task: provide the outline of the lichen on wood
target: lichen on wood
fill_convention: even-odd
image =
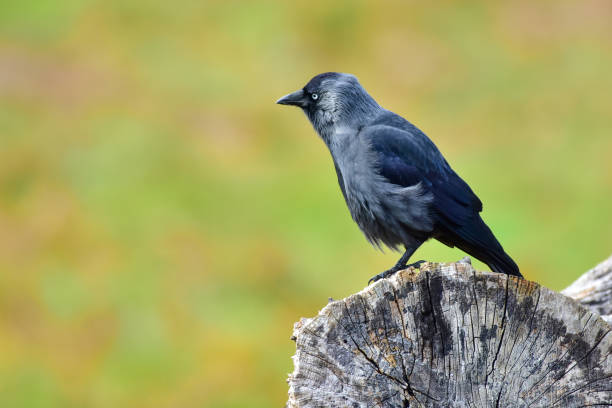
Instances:
[[[410,268],[380,281],[345,299],[331,302],[314,318],[301,320],[293,327],[297,350],[294,359],[295,370],[289,377],[289,407],[531,407],[612,405],[612,337],[610,326],[596,314],[567,297],[525,280],[500,274],[475,271],[468,262],[449,264],[422,264],[420,270]]]

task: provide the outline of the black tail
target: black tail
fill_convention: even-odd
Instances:
[[[520,277],[523,277],[518,267],[514,261],[502,250],[502,252],[493,252],[486,254],[482,257],[474,256],[478,259],[485,263],[490,267],[493,272],[503,273]]]
[[[438,239],[447,245],[452,246],[456,246],[489,266],[493,272],[502,273],[522,277],[519,269],[515,262],[505,252],[491,231],[477,213],[464,226],[455,226],[445,225],[443,236]]]

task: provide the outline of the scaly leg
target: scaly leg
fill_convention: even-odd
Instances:
[[[424,259],[411,264],[407,264],[408,261],[413,254],[420,245],[421,244],[411,247],[407,247],[405,252],[398,261],[393,267],[379,274],[372,277],[368,282],[368,284],[375,282],[383,278],[386,278],[392,275],[398,271],[409,267],[413,267],[418,268],[420,264],[425,262]]]

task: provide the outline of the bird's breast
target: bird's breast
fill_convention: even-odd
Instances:
[[[390,246],[406,243],[410,238],[406,231],[430,231],[433,227],[429,210],[432,196],[427,195],[420,184],[408,187],[404,187],[393,184],[380,174],[377,155],[368,143],[362,142],[355,137],[336,140],[335,144],[329,146],[335,163],[339,181],[348,207],[352,217],[369,240],[375,243],[381,241]]]
[[[370,149],[368,145],[347,137],[348,138],[337,138],[331,146],[329,147],[339,172],[339,177],[342,177],[347,203],[351,211],[355,210],[360,206],[366,205],[368,200],[376,199],[376,184],[381,183],[383,181],[376,168],[376,157]]]

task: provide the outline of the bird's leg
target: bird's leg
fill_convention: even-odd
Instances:
[[[413,254],[420,245],[419,245],[412,247],[407,247],[405,252],[398,261],[393,267],[379,274],[372,277],[368,282],[368,284],[375,282],[383,278],[386,278],[392,275],[398,271],[409,267],[413,267],[418,268],[420,264],[425,262],[424,259],[411,264],[407,264],[408,261]]]

